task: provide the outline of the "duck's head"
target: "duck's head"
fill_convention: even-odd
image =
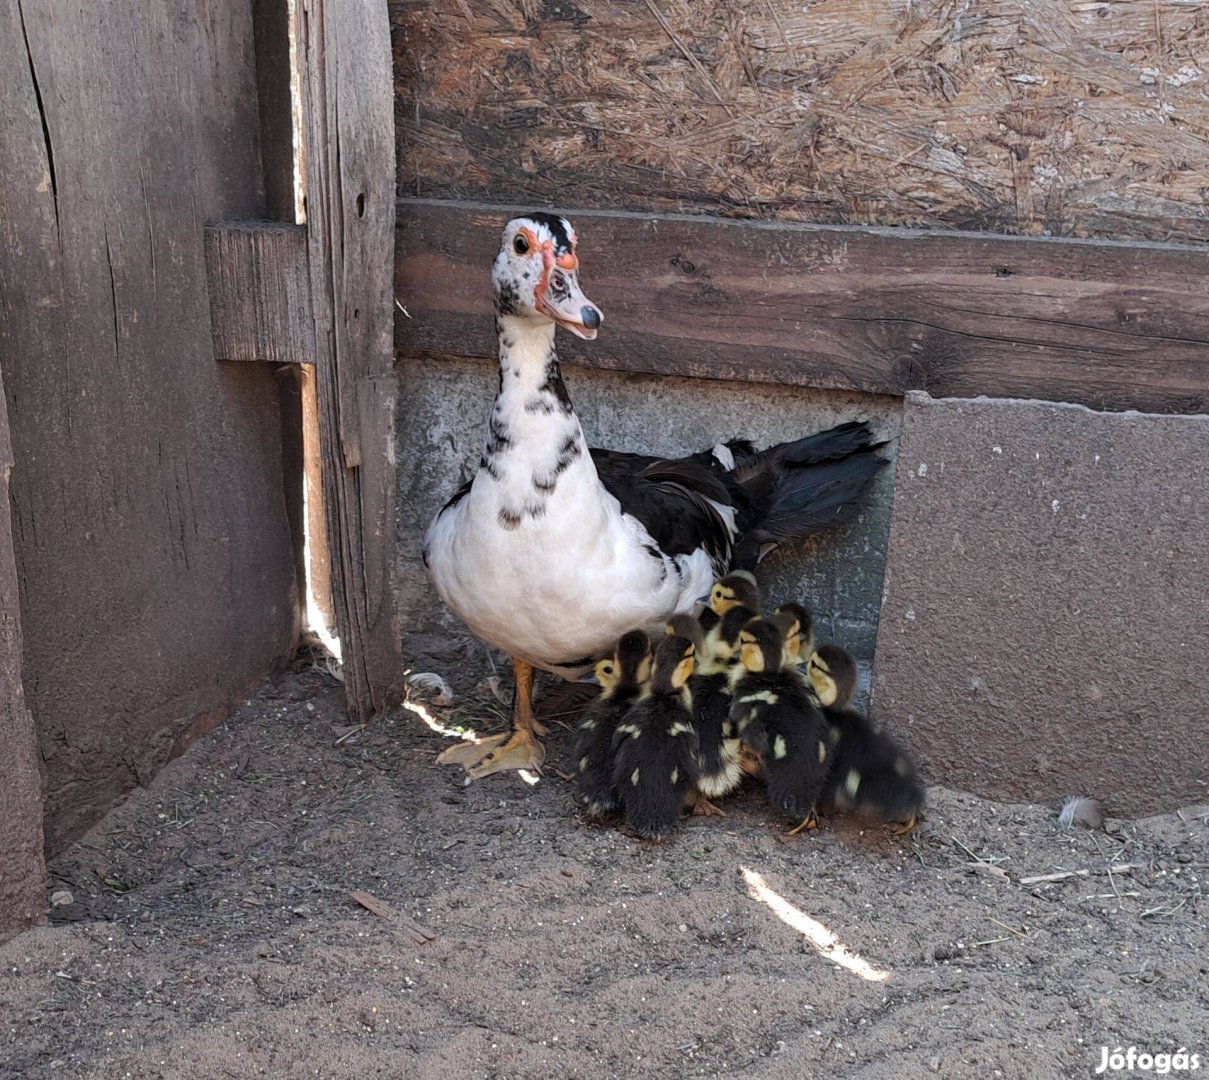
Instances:
[[[825,707],[847,708],[855,695],[858,673],[856,661],[851,654],[837,645],[824,644],[812,653],[808,667],[808,676],[820,704]]]
[[[617,643],[614,661],[617,681],[626,686],[641,686],[650,681],[652,661],[652,646],[649,636],[642,630],[632,630],[623,636]]]
[[[586,339],[594,339],[604,316],[584,295],[579,286],[575,231],[565,218],[545,213],[535,212],[511,221],[505,226],[500,250],[493,265],[493,280],[496,311],[499,315],[557,324]]]
[[[705,646],[704,636],[699,620],[686,613],[682,613],[672,616],[665,627],[667,636],[679,636],[692,642],[699,657],[704,652]]]
[[[714,584],[708,598],[708,605],[715,614],[723,616],[735,606],[743,606],[757,613],[761,608],[760,592],[754,575],[747,571],[735,571],[725,576]]]
[[[661,640],[655,648],[651,690],[657,694],[668,694],[681,690],[693,672],[696,660],[695,647],[691,640],[675,635],[668,635]]]
[[[741,630],[751,621],[759,618],[757,613],[744,605],[736,604],[730,608],[722,618],[713,636],[714,653],[716,661],[729,662],[734,658],[739,649]]]
[[[813,620],[808,610],[802,605],[792,602],[779,605],[771,620],[782,628],[785,636],[785,662],[793,666],[800,664],[810,656],[814,647],[814,635]]]
[[[740,631],[739,640],[739,655],[742,666],[750,673],[777,672],[781,668],[784,639],[781,628],[770,620],[758,618],[746,623]]]

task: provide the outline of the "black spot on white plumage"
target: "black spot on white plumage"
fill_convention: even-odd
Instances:
[[[500,280],[495,283],[495,307],[498,314],[505,316],[514,316],[520,313],[518,304],[519,296],[519,290],[514,282],[507,280]]]
[[[540,388],[540,392],[556,401],[564,414],[570,415],[574,410],[573,404],[561,375],[561,371],[556,358],[551,354],[546,364],[544,381]]]
[[[480,459],[480,469],[488,474],[494,480],[498,482],[501,478],[502,474],[495,460],[484,455]]]

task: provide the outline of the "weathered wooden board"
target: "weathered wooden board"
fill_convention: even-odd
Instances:
[[[21,671],[22,646],[18,575],[13,551],[9,494],[9,481],[13,460],[6,409],[0,408],[0,942],[11,934],[43,920],[46,907],[41,781],[34,722],[25,702]],[[12,89],[7,78],[0,73],[0,92]],[[0,372],[0,405],[3,401],[3,378]],[[14,105],[20,98],[3,98]]]
[[[263,218],[255,71],[248,4],[186,5],[160,0],[138,4],[64,5],[47,0],[0,0],[0,55],[5,56],[0,139],[0,352],[15,458],[12,481],[14,548],[20,577],[27,699],[36,721],[44,766],[47,847],[53,853],[88,827],[132,786],[151,777],[185,732],[214,722],[292,649],[294,580],[290,538],[283,497],[278,398],[274,366],[214,363],[203,247],[204,227],[210,220]]]
[[[302,225],[274,222],[223,222],[206,226],[205,250],[215,360],[287,363],[314,363],[314,322],[311,304],[306,229]]]
[[[605,325],[596,343],[562,337],[559,351],[569,359],[598,367],[902,394],[920,388],[939,396],[1033,397],[1081,403],[1098,408],[1198,413],[1209,411],[1209,295],[1204,286],[1209,250],[1168,245],[1020,238],[978,234],[720,221],[691,216],[574,211],[586,292],[604,310]],[[528,208],[402,200],[397,248],[397,293],[408,314],[395,319],[399,351],[493,356],[495,349],[489,269],[504,221]]]
[[[706,212],[827,223],[860,223],[1183,241],[1209,241],[1209,216],[1204,213],[1203,163],[1209,155],[1209,19],[1200,0],[759,0],[464,0],[423,9],[393,0],[400,190],[408,195],[609,208]]]
[[[339,569],[332,576],[333,601],[342,645],[346,694],[353,719],[365,719],[397,701],[403,690],[403,670],[393,588],[395,522],[394,414],[396,394],[392,346],[395,146],[391,115],[391,65],[389,27],[385,6],[367,2],[343,4],[328,0],[300,0],[298,42],[305,155],[306,217],[314,310],[319,413],[330,558]]]

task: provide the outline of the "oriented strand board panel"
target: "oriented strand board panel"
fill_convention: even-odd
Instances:
[[[682,210],[810,221],[957,227],[1012,232],[1166,240],[1209,240],[1202,165],[1209,151],[1209,16],[1200,0],[562,0],[469,0],[428,6],[393,0],[400,190],[413,195],[639,209]]]
[[[1191,246],[998,236],[987,234],[727,221],[683,215],[574,211],[585,289],[606,315],[598,341],[564,340],[559,347],[567,358],[601,367],[897,394],[922,388],[937,396],[1037,397],[1107,408],[1189,413],[1209,411],[1209,291],[1188,287],[1205,275],[1209,254]],[[403,354],[425,351],[485,357],[497,355],[489,274],[503,224],[525,208],[406,199],[401,201],[395,291],[407,314],[396,319],[396,345]]]
[[[208,221],[263,217],[254,57],[248,4],[187,5],[161,0],[66,7],[51,0],[0,0],[0,41],[5,105],[0,125],[0,170],[0,349],[15,458],[12,480],[14,546],[20,579],[27,699],[37,724],[45,777],[47,844],[52,853],[83,831],[132,786],[148,779],[182,741],[213,724],[292,647],[293,563],[283,492],[276,374],[270,365],[218,364],[213,357],[203,246]]]
[[[1209,701],[1203,661],[1209,650],[1209,499],[1209,418],[1097,413],[1075,406],[1019,401],[956,401],[911,394],[905,404],[873,685],[873,714],[902,734],[933,780],[997,799],[1045,801],[1076,793],[1100,797],[1114,814],[1139,815],[1206,801],[1209,766],[1205,721]]]
[[[9,495],[9,479],[13,462],[6,412],[0,407],[0,940],[43,919],[46,906],[41,790],[36,734],[32,717],[25,703],[21,674],[21,635],[18,580],[13,552]],[[3,400],[3,380],[0,376],[0,404]]]

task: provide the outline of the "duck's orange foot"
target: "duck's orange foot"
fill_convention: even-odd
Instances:
[[[787,836],[795,836],[804,831],[813,830],[818,828],[819,823],[817,815],[813,809],[809,814],[804,818],[802,822],[786,833]]]
[[[697,792],[690,809],[691,816],[726,816],[725,812],[714,804],[700,792]]]
[[[901,822],[893,822],[889,823],[889,831],[896,836],[906,835],[916,828],[918,821],[917,815],[913,814],[908,820]]]
[[[445,750],[437,757],[437,764],[462,765],[471,781],[494,773],[510,770],[526,770],[539,771],[545,759],[545,748],[532,732],[523,729],[456,745]]]

